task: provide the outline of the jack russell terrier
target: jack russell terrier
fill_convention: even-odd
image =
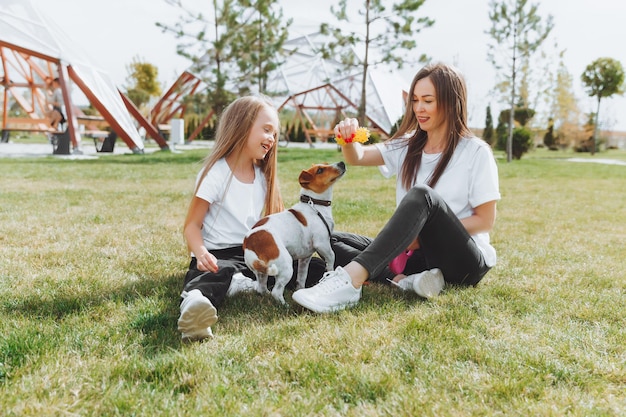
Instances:
[[[307,170],[303,170],[298,177],[301,186],[300,201],[287,210],[267,216],[259,220],[248,233],[243,241],[244,257],[247,266],[254,272],[257,279],[257,292],[263,294],[268,292],[267,283],[268,276],[275,276],[275,283],[271,293],[274,298],[283,305],[287,305],[283,293],[293,274],[293,259],[298,260],[298,269],[296,283],[296,289],[304,288],[311,258],[316,251],[325,261],[327,271],[332,271],[335,259],[335,255],[331,247],[330,236],[334,226],[331,205],[333,184],[346,173],[346,166],[342,161],[334,164],[315,164]]]

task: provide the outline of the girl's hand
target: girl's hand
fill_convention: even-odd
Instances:
[[[216,257],[205,249],[204,249],[200,255],[196,255],[197,265],[197,269],[201,271],[216,273],[218,269],[217,261]]]

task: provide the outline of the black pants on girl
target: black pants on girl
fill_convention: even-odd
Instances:
[[[219,307],[223,302],[230,286],[233,274],[240,272],[249,277],[255,279],[254,273],[246,266],[243,255],[243,250],[241,246],[219,250],[211,250],[211,252],[217,259],[218,271],[215,273],[197,270],[197,261],[195,257],[191,258],[189,268],[184,280],[184,291],[188,292],[195,289],[200,290],[203,295],[208,298],[215,307]],[[317,257],[313,257],[309,266],[309,270],[305,286],[309,287],[316,284],[320,279],[326,270],[324,261]],[[297,270],[297,264],[294,263],[294,275],[287,288],[291,289],[295,288]],[[268,286],[271,290],[273,283],[273,277],[268,277]]]
[[[343,266],[352,261],[356,261],[369,272],[370,280],[383,281],[394,276],[388,267],[389,262],[406,249],[417,236],[420,246],[407,263],[404,273],[407,275],[438,267],[442,272],[446,283],[461,285],[476,285],[489,270],[481,251],[459,220],[442,198],[430,186],[418,185],[410,189],[386,225],[373,240],[363,236],[338,232],[333,234],[333,246],[336,256],[336,266]]]

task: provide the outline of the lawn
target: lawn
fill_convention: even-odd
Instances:
[[[377,283],[366,287],[357,308],[330,315],[316,315],[295,306],[286,292],[289,309],[277,305],[272,298],[242,293],[222,305],[212,341],[183,345],[176,329],[179,295],[188,260],[181,229],[196,174],[206,150],[140,155],[111,155],[92,160],[71,160],[55,158],[0,159],[0,414],[4,416],[194,416],[205,415],[238,416],[617,416],[626,414],[626,251],[626,165],[572,162],[568,158],[626,160],[625,151],[600,152],[594,156],[540,149],[510,163],[497,153],[502,197],[492,241],[499,255],[498,264],[476,288],[447,287],[439,297],[429,302]],[[394,184],[372,168],[348,167],[347,175],[335,186],[334,213],[337,229],[374,236],[394,210]],[[288,206],[298,197],[297,174],[312,163],[342,159],[336,150],[285,148],[279,150],[281,188]]]

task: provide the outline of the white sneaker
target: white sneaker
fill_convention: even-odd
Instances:
[[[200,341],[213,336],[210,326],[218,320],[217,311],[208,298],[202,295],[201,291],[197,289],[185,293],[181,294],[184,298],[180,306],[181,313],[178,322],[178,330],[181,332],[183,341]]]
[[[312,287],[298,290],[293,293],[292,298],[297,303],[306,308],[318,313],[324,313],[341,310],[354,305],[360,300],[361,292],[361,288],[357,289],[352,285],[352,280],[342,267],[337,267],[335,271],[326,272],[318,284]]]
[[[412,275],[408,276],[404,276],[406,277],[397,282],[390,279],[387,279],[391,284],[395,286],[404,291],[411,291],[413,290],[413,286],[414,276],[416,275]]]
[[[244,275],[240,272],[233,274],[232,278],[231,283],[228,289],[226,296],[231,297],[239,293],[246,292],[252,292],[256,291],[257,283],[256,281]]]
[[[412,288],[418,296],[428,299],[435,297],[441,292],[444,287],[445,283],[443,275],[440,269],[436,268],[429,270],[416,274],[410,275],[402,281],[405,281],[411,279],[412,283]]]

